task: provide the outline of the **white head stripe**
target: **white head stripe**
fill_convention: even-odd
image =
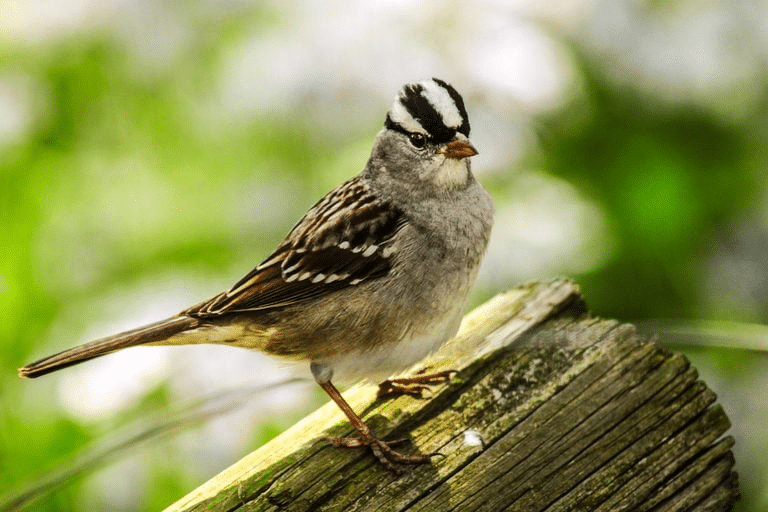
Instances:
[[[387,128],[394,128],[406,133],[420,133],[425,135],[431,140],[440,144],[449,142],[459,131],[468,137],[469,131],[469,124],[460,95],[449,85],[437,79],[432,79],[413,84],[407,84],[403,86],[395,100],[388,114],[386,124]]]
[[[421,125],[406,109],[399,100],[397,96],[389,112],[390,117],[393,122],[399,125],[408,132],[418,132],[426,135],[428,133]]]
[[[419,83],[424,87],[423,95],[441,116],[444,124],[447,127],[456,129],[460,127],[463,121],[461,114],[453,99],[444,88],[432,80],[426,80]]]

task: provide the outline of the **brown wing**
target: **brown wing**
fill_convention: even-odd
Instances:
[[[401,212],[373,195],[366,184],[358,178],[353,178],[333,190],[309,210],[278,247],[268,258],[227,291],[186,311],[188,315],[199,318],[251,311],[260,311],[288,306],[311,300],[331,292],[384,276],[391,268],[391,246],[393,237],[403,224],[403,216]]]

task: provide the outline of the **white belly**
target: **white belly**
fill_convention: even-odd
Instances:
[[[379,382],[390,376],[394,375],[407,369],[423,359],[428,355],[436,350],[445,342],[457,333],[461,320],[463,307],[452,312],[440,321],[433,324],[433,328],[422,333],[407,337],[399,341],[379,346],[372,349],[352,351],[341,357],[328,361],[333,369],[333,381],[338,383],[349,384],[364,377],[372,382]]]

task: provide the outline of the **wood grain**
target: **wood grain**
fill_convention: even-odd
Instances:
[[[430,465],[412,467],[399,476],[382,469],[367,451],[330,448],[325,437],[351,434],[351,429],[332,403],[323,407],[169,507],[167,511],[448,511],[452,510],[485,511],[626,511],[730,510],[738,495],[738,481],[733,469],[732,438],[723,436],[730,424],[712,392],[700,381],[685,357],[663,350],[656,342],[639,337],[632,325],[591,317],[577,286],[566,280],[532,283],[496,297],[467,316],[457,337],[419,367],[459,370],[450,383],[436,386],[432,397],[425,400],[406,397],[376,402],[374,386],[355,386],[344,395],[377,433],[387,439],[409,438],[402,452],[440,453]]]

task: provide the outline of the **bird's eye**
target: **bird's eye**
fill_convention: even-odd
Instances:
[[[416,148],[421,149],[426,145],[426,138],[423,134],[419,133],[410,133],[409,136],[410,143]]]

